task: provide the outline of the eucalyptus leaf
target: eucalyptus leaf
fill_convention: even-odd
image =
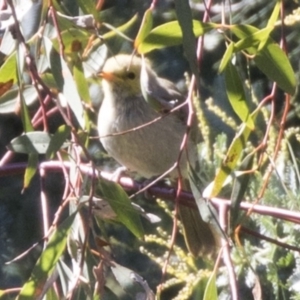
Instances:
[[[69,136],[71,132],[71,127],[70,127],[66,125],[61,125],[57,130],[53,136],[52,136],[47,149],[46,154],[46,158],[53,158],[55,154],[64,144]]]
[[[154,28],[138,47],[138,51],[140,54],[144,54],[156,49],[160,49],[169,46],[173,46],[182,44],[182,33],[181,28],[178,21],[172,21],[159,26]],[[203,23],[199,21],[194,20],[192,21],[194,34],[197,38],[198,37],[211,30],[218,27],[216,24],[210,23]]]
[[[19,88],[13,88],[0,97],[0,113],[14,113],[19,105],[20,98],[19,95]],[[37,101],[38,94],[34,86],[25,86],[23,89],[23,94],[26,105],[30,105]]]
[[[246,101],[246,94],[245,96],[243,85],[241,81],[238,73],[234,66],[230,63],[228,63],[225,69],[225,74],[226,92],[229,100],[234,111],[238,115],[242,122],[246,123],[246,124],[252,131],[254,128],[254,123],[251,117],[250,112],[248,105]]]
[[[99,182],[100,188],[102,193],[102,197],[108,202],[114,211],[117,215],[119,221],[123,223],[137,238],[143,238],[144,234],[144,230],[138,212],[134,209],[128,196],[125,192],[120,185],[114,182],[102,179]]]
[[[67,242],[67,238],[77,212],[76,212],[71,215],[62,223],[55,229],[48,242],[46,246],[33,269],[30,277],[26,283],[23,286],[17,299],[19,300],[38,299],[41,294],[43,290],[42,288],[53,271],[57,263],[64,251],[66,247]]]
[[[13,151],[14,152],[28,154],[44,154],[46,153],[50,143],[51,139],[51,135],[48,133],[40,131],[36,131],[34,132],[29,132],[17,137],[11,141],[9,145],[7,146],[9,150]],[[62,147],[66,147],[66,144],[63,144]]]

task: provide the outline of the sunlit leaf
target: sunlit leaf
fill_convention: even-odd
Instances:
[[[206,190],[206,197],[211,198],[217,196],[221,190],[226,180],[231,174],[235,168],[239,160],[244,149],[250,133],[251,131],[247,125],[244,122],[239,132],[231,144],[228,150],[225,158],[212,183]]]
[[[210,277],[208,281],[206,286],[204,295],[203,300],[217,300],[218,298],[217,288],[216,281],[216,274],[217,273],[213,272]]]
[[[271,80],[275,81],[281,89],[290,94],[293,95],[295,91],[296,87],[296,77],[293,70],[289,60],[286,55],[280,47],[276,44],[268,43],[263,50],[258,53],[254,58],[254,60],[258,68]]]
[[[23,127],[25,132],[29,132],[34,130],[33,126],[32,125],[30,116],[27,105],[25,101],[23,93],[22,92],[18,95],[20,95],[21,109],[21,116]]]
[[[264,46],[259,52],[257,48],[259,44],[255,47],[248,47],[247,50],[249,54],[254,55],[254,60],[258,68],[271,80],[275,81],[281,89],[290,94],[294,94],[295,89],[296,85],[296,80],[295,75],[289,60],[286,55],[280,47],[269,37]],[[248,36],[251,36],[251,40],[255,34],[255,33],[259,31],[258,29],[252,26],[248,25],[233,25],[235,26],[230,26],[230,30],[240,39],[247,39]],[[262,38],[258,41],[262,42]],[[258,35],[259,39],[261,37]]]
[[[14,113],[19,105],[20,100],[19,93],[19,87],[18,89],[17,87],[10,90],[2,96],[0,98],[0,113]],[[36,87],[29,85],[31,86],[24,86],[23,89],[23,95],[26,105],[30,105],[34,103],[37,99],[38,94],[35,88]]]
[[[83,62],[78,59],[74,62],[73,68],[73,72],[74,78],[80,98],[86,103],[91,104],[91,101],[89,91],[89,87],[87,83],[87,81],[85,77],[83,68],[82,63]]]
[[[147,282],[138,274],[132,270],[114,262],[113,261],[111,269],[116,279],[121,286],[126,292],[132,296],[132,299],[141,299],[154,300],[155,296],[151,289],[149,287]]]
[[[234,49],[235,45],[232,41],[227,48],[224,55],[223,55],[219,68],[219,73],[223,72],[227,65],[230,61],[232,57],[233,52],[234,54]]]
[[[77,2],[79,6],[82,10],[84,14],[92,14],[96,20],[100,21],[99,18],[99,13],[96,8],[95,3],[95,1],[91,0],[77,0]]]
[[[12,80],[13,84],[17,82],[17,75],[16,71],[17,71],[16,53],[15,52],[7,58],[3,64],[0,69],[0,84],[6,84]]]
[[[62,57],[61,58],[61,63],[64,82],[63,85],[63,92],[61,96],[63,96],[65,101],[68,103],[78,122],[82,129],[85,129],[85,122],[84,111],[82,103],[77,91],[77,88],[75,84],[74,79],[66,63]]]
[[[38,155],[33,153],[28,155],[28,164],[25,170],[23,188],[25,189],[28,187],[32,179],[36,173],[38,165]]]
[[[67,242],[67,238],[76,214],[76,212],[71,215],[62,223],[55,229],[42,253],[35,266],[28,281],[24,284],[18,297],[16,298],[19,300],[38,299],[41,294],[43,290],[44,285],[48,278],[52,273],[54,269],[56,264],[63,253],[66,247]]]
[[[86,31],[76,28],[69,28],[69,29],[62,32],[61,34],[62,40],[64,44],[64,53],[67,54],[82,52],[87,45],[90,37]],[[56,38],[54,41],[53,39],[53,45],[57,52],[59,53],[60,46],[59,42]]]
[[[178,21],[172,21],[159,26],[154,28],[139,46],[137,51],[144,54],[149,52],[155,49],[163,48],[169,46],[173,46],[182,44],[182,35],[181,28]],[[203,23],[199,21],[193,20],[193,26],[194,36],[198,37],[209,31],[218,27],[216,24],[210,23]]]
[[[254,123],[251,117],[248,105],[247,104],[243,86],[238,73],[235,68],[231,63],[228,63],[225,69],[225,74],[226,92],[231,105],[235,112],[244,123],[252,130],[254,129]]]
[[[138,212],[134,209],[128,196],[121,186],[116,183],[107,180],[101,179],[99,185],[100,183],[100,188],[102,193],[102,197],[108,202],[114,211],[117,215],[119,221],[123,223],[135,236],[141,239],[144,235],[143,227]]]
[[[46,158],[51,159],[53,158],[55,154],[64,144],[69,136],[71,132],[71,128],[70,127],[65,125],[61,125],[57,130],[53,136],[52,136],[48,147],[46,153]]]
[[[153,18],[152,13],[153,13],[151,8],[150,8],[145,11],[142,22],[140,26],[140,28],[135,40],[134,45],[135,49],[137,49],[139,45],[140,45],[151,30],[153,25]]]

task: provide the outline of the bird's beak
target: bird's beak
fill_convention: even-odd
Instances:
[[[100,77],[108,81],[114,81],[115,79],[115,77],[113,73],[105,72],[100,72],[99,74],[99,78]]]

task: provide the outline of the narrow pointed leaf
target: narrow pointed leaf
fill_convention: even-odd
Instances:
[[[23,188],[25,189],[29,186],[32,179],[36,173],[38,165],[38,155],[36,154],[29,154],[28,159],[28,164],[25,171],[24,178]]]
[[[245,192],[247,191],[249,181],[252,175],[252,173],[248,172],[251,168],[253,163],[254,156],[253,155],[249,155],[244,159],[239,170],[239,176],[235,176],[233,184],[232,191],[230,199],[231,200],[230,221],[230,227],[231,231],[233,231],[235,227],[236,224],[238,224],[239,219],[238,219],[240,211],[240,203],[243,201]]]
[[[190,6],[188,1],[184,0],[175,0],[175,7],[178,21],[182,32],[183,48],[191,70],[196,80],[197,86],[200,86],[200,82],[198,66],[197,60],[196,49],[196,40],[195,35],[193,29],[194,26],[192,18],[192,14]]]
[[[231,174],[235,168],[239,160],[244,149],[249,136],[251,130],[243,123],[239,133],[234,139],[232,143],[229,148],[225,158],[220,168],[217,173],[213,182],[209,189],[207,197],[211,198],[217,196],[221,190],[226,180]]]
[[[281,89],[290,94],[294,94],[296,86],[296,78],[293,70],[289,60],[283,50],[269,37],[266,42],[264,47],[257,52],[259,43],[255,48],[250,46],[246,49],[251,55],[255,55],[254,60],[258,68],[271,80],[276,82]],[[235,25],[230,27],[230,29],[238,38],[243,39],[247,38],[249,36],[255,36],[254,34],[260,30],[250,25]]]
[[[135,49],[139,48],[138,47],[143,41],[152,29],[153,23],[152,9],[150,8],[145,11],[142,22],[138,33],[135,40],[134,45]]]
[[[51,139],[51,135],[48,133],[40,131],[36,131],[34,132],[29,132],[13,139],[8,146],[7,146],[9,150],[19,153],[30,154],[44,154],[46,153],[50,143]],[[61,146],[65,146],[67,145],[63,145]]]
[[[64,79],[63,90],[63,95],[65,99],[69,105],[77,120],[82,129],[85,129],[85,122],[84,111],[82,103],[77,91],[77,90],[72,74],[63,58],[61,56],[61,61],[62,71]]]
[[[57,130],[53,136],[52,136],[47,149],[46,154],[46,158],[51,159],[53,158],[55,154],[64,144],[69,136],[71,132],[71,128],[69,126],[65,125],[61,125]]]
[[[182,44],[182,35],[181,28],[178,21],[172,21],[159,26],[153,29],[140,45],[139,44],[138,51],[139,53],[144,54],[149,52],[155,49],[163,48],[169,46],[173,46]],[[217,25],[210,23],[203,23],[199,21],[193,20],[193,30],[196,37],[200,36],[209,31],[217,27]]]
[[[231,63],[228,63],[225,69],[225,74],[226,92],[232,107],[241,120],[252,130],[254,129],[254,123],[251,117],[248,105],[247,104],[243,86],[238,73],[235,68]]]
[[[28,281],[24,284],[20,293],[16,300],[38,299],[41,294],[43,290],[44,285],[49,277],[52,273],[54,269],[56,264],[63,253],[66,247],[68,234],[69,234],[72,224],[76,214],[76,212],[67,218],[64,222],[59,225],[53,233],[48,242],[45,249],[43,251],[34,268]]]
[[[125,225],[135,236],[139,238],[143,238],[144,232],[142,224],[138,212],[134,209],[128,196],[125,192],[120,185],[114,182],[102,179],[100,181],[100,188],[102,193],[102,197],[108,202],[114,211],[117,215],[119,221]]]

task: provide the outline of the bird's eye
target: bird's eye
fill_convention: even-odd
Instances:
[[[136,77],[134,72],[128,72],[127,74],[127,78],[131,79],[132,80],[136,78],[134,77]]]

